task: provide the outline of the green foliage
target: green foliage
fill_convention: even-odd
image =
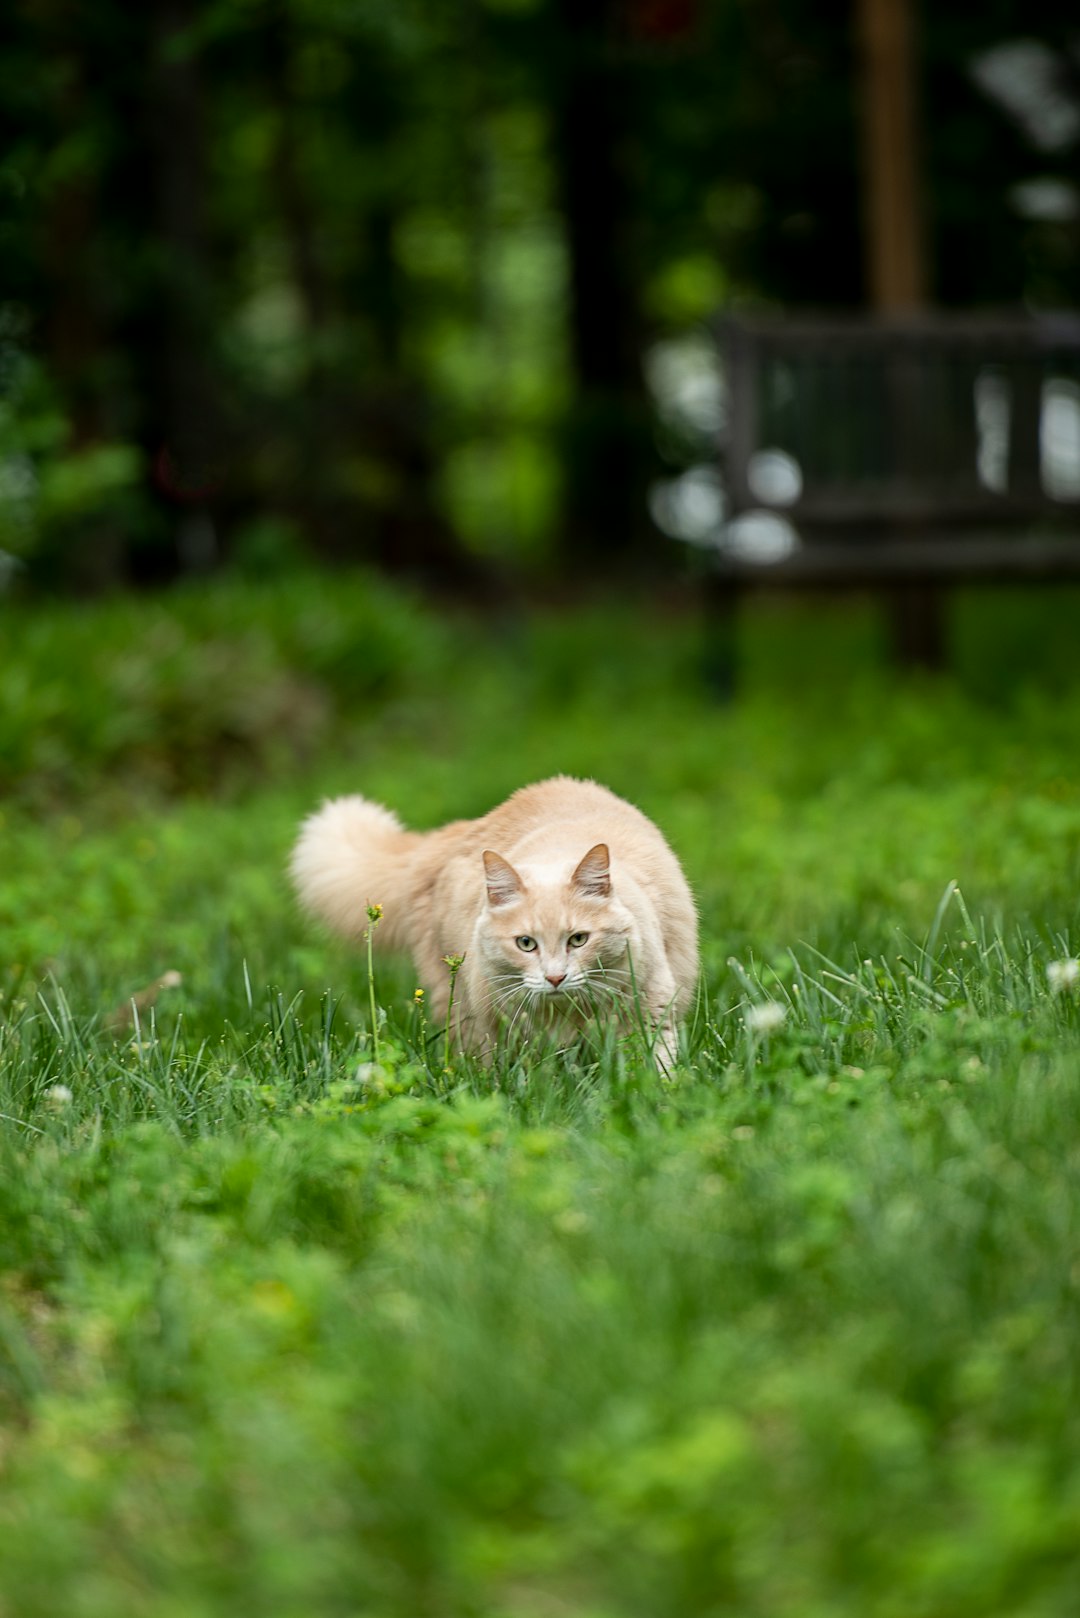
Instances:
[[[98,444],[80,453],[69,454],[48,466],[41,475],[38,521],[46,531],[51,524],[96,516],[116,495],[133,487],[140,469],[138,453],[132,446],[117,444]]]
[[[0,399],[0,550],[22,562],[63,545],[74,531],[92,532],[101,525],[125,520],[142,470],[138,451],[131,445],[119,442],[98,442],[79,449],[71,447],[69,426],[53,388],[39,366],[15,349],[0,317],[0,362],[9,373],[6,399]]]
[[[275,669],[302,676],[335,715],[301,767],[264,745],[228,793],[164,798],[154,753],[134,747],[125,801],[94,773],[119,761],[95,731],[70,770],[80,795],[43,816],[57,777],[24,769],[0,827],[0,926],[6,945],[0,1021],[0,1559],[4,1602],[21,1615],[443,1613],[522,1618],[563,1610],[619,1618],[736,1612],[755,1618],[1071,1613],[1080,1595],[1076,1230],[1080,1215],[1080,990],[1051,965],[1077,953],[1080,816],[1071,771],[1080,695],[1075,676],[989,700],[970,689],[994,663],[996,624],[978,603],[964,607],[964,682],[890,687],[869,668],[865,620],[790,612],[749,619],[746,696],[722,710],[693,682],[697,652],[686,623],[636,609],[522,621],[502,633],[445,624],[342,577],[84,610],[85,642],[69,615],[50,611],[21,625],[10,665],[31,685],[51,666],[56,705],[36,722],[41,745],[83,707],[86,670],[131,658],[152,632],[238,641],[234,678],[247,701]],[[282,867],[298,818],[326,792],[360,788],[422,825],[481,810],[522,780],[561,767],[594,773],[639,800],[671,834],[702,900],[706,972],[677,1073],[663,1080],[637,1041],[601,1031],[569,1053],[524,1049],[483,1068],[446,1047],[415,1002],[409,970],[374,961],[376,1057],[366,954],[324,945],[292,911]],[[185,744],[209,759],[220,734],[214,710],[194,705]],[[1054,619],[1042,608],[1028,630],[1053,667]],[[158,724],[145,680],[133,687],[137,726]]]
[[[189,588],[161,600],[118,599],[92,612],[70,604],[29,613],[18,603],[0,604],[0,623],[7,655],[0,677],[0,791],[54,800],[103,775],[124,789],[203,790],[273,768],[284,769],[325,743],[345,709],[404,692],[428,671],[439,654],[440,627],[373,576],[351,574],[338,585],[293,577],[259,586],[248,581]]]

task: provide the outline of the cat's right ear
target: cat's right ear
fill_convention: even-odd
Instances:
[[[483,856],[487,887],[488,901],[492,908],[498,908],[513,902],[520,898],[524,892],[524,887],[517,873],[509,863],[497,853],[490,851],[484,851]]]

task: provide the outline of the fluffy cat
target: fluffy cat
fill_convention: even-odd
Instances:
[[[384,911],[373,936],[377,948],[410,952],[435,1020],[447,1015],[450,978],[445,956],[464,957],[455,982],[454,1017],[457,1040],[468,1050],[491,1051],[502,1029],[520,1025],[521,1015],[559,1030],[578,1027],[591,1010],[613,1011],[629,1026],[636,998],[652,1023],[658,1060],[670,1067],[677,1055],[676,1020],[692,999],[699,971],[695,902],[677,859],[656,826],[644,814],[597,783],[560,776],[523,788],[479,819],[458,821],[424,834],[406,830],[391,811],[358,795],[330,801],[305,821],[291,858],[291,875],[303,906],[343,936],[359,940],[368,926],[367,905],[379,903]]]

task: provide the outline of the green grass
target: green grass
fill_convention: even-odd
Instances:
[[[857,611],[759,613],[746,626],[746,692],[722,709],[699,688],[693,624],[634,608],[538,617],[478,632],[349,582],[306,580],[284,593],[236,590],[80,611],[43,610],[8,622],[6,735],[28,738],[8,769],[0,848],[3,1010],[0,1025],[0,1613],[5,1618],[355,1614],[494,1618],[832,1618],[1073,1614],[1080,1605],[1080,1244],[1080,998],[1046,976],[1080,938],[1080,798],[1074,773],[1080,682],[1068,665],[1073,601],[961,604],[955,679],[893,684],[876,665],[873,617]],[[381,1065],[373,1072],[366,960],[321,940],[294,912],[281,872],[298,817],[329,791],[364,789],[421,826],[484,809],[514,786],[558,768],[593,774],[639,801],[668,831],[701,898],[706,973],[677,1076],[663,1081],[639,1047],[599,1035],[567,1057],[528,1052],[491,1070],[452,1058],[415,1011],[408,966],[376,966]],[[307,690],[317,724],[278,716],[244,733],[218,721],[226,701],[257,711],[260,679]],[[99,707],[134,663],[123,748]],[[183,979],[125,1025],[124,1002],[170,969]],[[236,688],[225,693],[202,664],[209,625]],[[153,635],[176,651],[167,669],[154,663]],[[772,1029],[755,1028],[754,1007],[776,1004]]]

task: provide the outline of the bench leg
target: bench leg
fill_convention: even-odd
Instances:
[[[926,584],[904,584],[893,587],[887,599],[892,659],[901,667],[940,671],[947,667],[947,652],[944,593],[940,587]]]
[[[735,694],[738,682],[738,619],[742,592],[739,586],[731,580],[713,577],[706,580],[705,595],[705,628],[704,671],[707,684],[715,696],[722,700],[730,700]]]

